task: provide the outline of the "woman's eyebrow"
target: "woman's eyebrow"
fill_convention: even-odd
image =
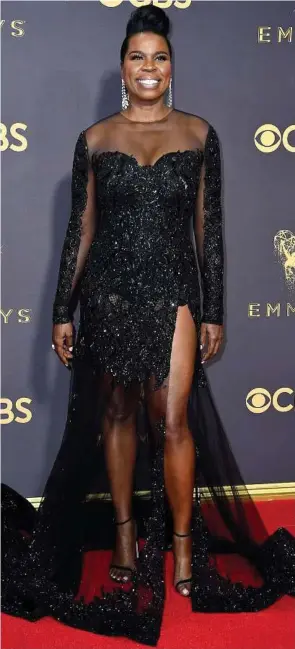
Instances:
[[[144,55],[145,53],[143,51],[139,50],[133,50],[129,52],[129,55],[135,53],[139,53]],[[161,51],[157,51],[153,54],[155,55],[160,54],[167,54],[168,56],[168,52],[164,50],[159,50]]]

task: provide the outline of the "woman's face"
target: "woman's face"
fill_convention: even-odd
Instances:
[[[171,61],[168,46],[164,37],[150,32],[144,32],[132,36],[129,40],[129,44],[122,67],[122,78],[124,79],[131,102],[133,97],[144,103],[156,101],[164,94],[168,87],[171,75]]]

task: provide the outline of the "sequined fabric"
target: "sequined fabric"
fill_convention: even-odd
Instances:
[[[188,422],[195,443],[196,461],[195,499],[192,520],[193,555],[192,560],[192,610],[205,612],[258,611],[285,594],[295,594],[295,538],[281,527],[270,537],[247,490],[212,398],[206,375],[200,361],[199,335],[202,322],[223,324],[223,263],[220,150],[216,129],[201,118],[173,109],[166,119],[153,124],[134,123],[118,113],[80,132],[74,152],[72,184],[72,207],[63,247],[53,311],[53,323],[60,324],[73,320],[74,296],[77,288],[80,302],[80,319],[74,350],[67,418],[62,443],[45,488],[39,510],[34,515],[19,495],[4,487],[3,519],[2,610],[34,621],[47,614],[65,623],[97,633],[125,636],[149,645],[157,645],[165,603],[163,551],[170,547],[164,477],[165,416],[151,422],[147,415],[146,386],[163,391],[169,372],[172,343],[178,307],[187,305],[197,329],[198,349],[188,407]],[[94,493],[97,475],[104,465],[103,421],[109,401],[118,387],[130,410],[134,409],[140,439],[149,457],[151,495],[148,514],[139,508],[138,515],[143,543],[132,584],[122,587],[110,581],[101,558],[89,598],[80,591],[85,552],[95,549],[100,553],[114,546],[114,527],[106,504],[102,503],[98,512],[88,495]],[[245,585],[219,573],[215,555],[220,552],[239,553],[260,573],[261,583],[255,586]],[[135,386],[135,399],[130,401],[130,388]]]
[[[154,163],[140,164],[135,154],[116,150],[117,145],[130,151],[129,124],[121,123],[121,132],[127,126],[125,140],[121,133],[117,140],[112,131],[106,136],[108,145],[115,150],[101,150],[102,142],[101,123],[81,133],[78,138],[74,156],[72,190],[73,201],[71,214],[62,254],[58,284],[53,311],[54,324],[71,320],[70,298],[84,267],[80,293],[81,313],[80,327],[75,352],[80,358],[88,355],[90,361],[104,369],[126,385],[133,380],[143,380],[152,374],[157,376],[156,388],[168,374],[172,340],[178,306],[188,304],[196,323],[200,320],[201,305],[197,262],[193,244],[191,225],[195,223],[204,294],[203,321],[222,324],[223,312],[223,256],[220,195],[221,191],[219,142],[214,128],[208,125],[204,140],[204,124],[191,122],[189,139],[187,134],[188,124],[183,113],[173,110],[168,120],[168,145],[177,149],[157,155]],[[200,192],[203,202],[202,209],[197,199],[202,167],[206,171]],[[116,120],[110,121],[116,133]],[[109,122],[105,129],[108,134]]]

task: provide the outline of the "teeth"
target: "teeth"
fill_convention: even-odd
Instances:
[[[154,86],[158,84],[159,82],[158,80],[144,79],[146,80],[138,79],[138,82],[142,84],[143,85],[150,86]]]

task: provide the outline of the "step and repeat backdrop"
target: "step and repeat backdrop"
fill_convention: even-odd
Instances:
[[[288,2],[194,2],[187,0],[158,0],[159,5],[166,8],[173,23],[172,43],[174,48],[173,97],[174,107],[202,116],[214,125],[221,140],[224,182],[223,196],[226,267],[226,349],[207,369],[216,403],[247,484],[284,483],[294,481],[295,431],[294,408],[295,384],[295,204],[294,197],[295,165],[295,4]],[[1,129],[2,175],[2,289],[1,312],[2,338],[2,382],[1,405],[2,441],[2,480],[29,498],[40,496],[61,441],[65,424],[70,376],[51,349],[51,314],[62,245],[69,217],[72,155],[77,136],[83,128],[121,108],[119,52],[130,11],[144,3],[139,0],[99,0],[91,2],[3,2],[1,25],[2,47],[2,104]]]

